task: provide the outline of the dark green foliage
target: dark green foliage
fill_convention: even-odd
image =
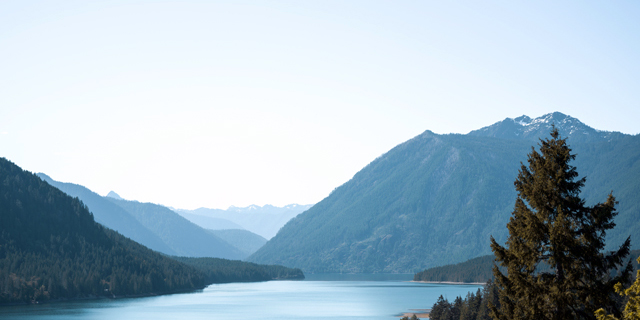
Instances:
[[[431,268],[420,272],[414,275],[414,281],[441,281],[464,282],[486,282],[493,279],[493,267],[495,263],[495,255],[488,255],[468,260],[457,264]],[[629,262],[631,262],[634,268],[634,272],[638,270],[639,264],[635,259],[631,258],[640,256],[640,250],[632,250],[629,255]],[[549,266],[545,264],[537,269],[539,271],[549,271]]]
[[[457,296],[452,304],[441,295],[433,306],[429,315],[429,319],[434,320],[490,320],[489,307],[490,303],[499,306],[498,294],[496,286],[490,280],[482,289],[478,289],[477,293],[470,293],[464,298]]]
[[[37,173],[38,177],[72,197],[76,197],[84,203],[94,215],[95,221],[110,229],[114,230],[127,237],[151,249],[170,255],[177,254],[170,248],[156,235],[144,226],[127,211],[103,197],[80,185],[55,181],[43,173]]]
[[[616,283],[628,281],[631,265],[613,278],[609,276],[622,266],[629,251],[630,243],[628,238],[618,250],[604,254],[606,232],[616,226],[612,219],[617,215],[615,198],[610,194],[604,203],[588,206],[580,196],[580,192],[585,183],[585,178],[578,179],[577,169],[569,163],[576,158],[564,139],[560,138],[558,131],[554,129],[551,134],[551,139],[540,140],[540,153],[533,148],[528,158],[528,166],[522,165],[515,184],[518,195],[512,217],[507,225],[509,237],[504,248],[492,238],[492,249],[500,266],[506,268],[506,274],[494,266],[494,274],[501,307],[492,307],[492,315],[498,319],[595,319],[594,312],[600,307],[605,307],[610,313],[619,314],[613,294],[613,287]],[[538,269],[541,264],[547,264],[551,269],[544,271]]]
[[[199,270],[205,274],[208,283],[246,282],[264,281],[273,280],[303,280],[305,277],[300,269],[293,269],[275,265],[260,265],[234,260],[230,260],[214,258],[198,258],[174,257],[174,259]]]
[[[174,292],[205,287],[205,277],[193,268],[156,253],[96,223],[84,204],[76,198],[72,198],[3,158],[0,161],[0,302],[14,302],[95,296],[111,296]]]
[[[438,135],[428,131],[394,148],[365,167],[349,181],[336,189],[326,198],[285,225],[278,234],[247,260],[259,263],[274,263],[301,268],[307,272],[416,272],[427,268],[460,262],[491,253],[489,235],[493,235],[498,243],[504,243],[509,235],[506,228],[516,195],[512,183],[533,142],[542,129],[514,132],[515,127],[495,128],[496,131],[476,132],[466,135]],[[640,135],[632,136],[616,133],[598,132],[583,125],[577,128],[560,126],[577,119],[554,113],[550,120],[556,121],[560,128],[581,142],[572,145],[580,156],[576,163],[590,179],[582,191],[588,205],[596,204],[604,194],[614,191],[619,202],[620,215],[615,219],[618,227],[607,234],[608,249],[613,249],[631,234],[634,245],[640,245],[640,203],[637,199],[640,187]],[[513,124],[512,119],[504,120]]]
[[[432,268],[419,272],[414,275],[414,281],[440,281],[463,282],[479,282],[484,283],[493,278],[492,267],[496,258],[492,255],[488,255],[468,260],[468,261],[452,265],[448,265]]]
[[[183,263],[153,251],[95,222],[92,215],[78,198],[73,198],[3,158],[0,158],[0,303],[9,303],[106,296],[107,297],[158,294],[193,290],[204,287],[209,284],[236,281],[260,281],[276,279],[297,279],[304,278],[300,270],[290,269],[278,266],[262,266],[250,263],[220,259],[195,259],[179,258]]]

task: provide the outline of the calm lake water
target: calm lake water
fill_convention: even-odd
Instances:
[[[163,319],[264,319],[268,320],[297,319],[376,319],[387,320],[398,319],[397,314],[412,309],[421,309],[430,308],[441,294],[451,300],[459,295],[465,296],[468,292],[477,290],[480,286],[468,285],[425,284],[402,281],[411,279],[412,275],[309,275],[305,281],[277,281],[254,283],[239,283],[211,285],[203,290],[191,293],[142,298],[64,302],[36,305],[0,307],[0,319],[90,319],[94,320]]]

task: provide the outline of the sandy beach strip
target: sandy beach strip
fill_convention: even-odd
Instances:
[[[413,280],[408,282],[412,282],[420,283],[433,284],[441,284],[460,285],[483,285],[483,286],[487,283],[483,282],[463,282],[443,281],[419,281],[418,281]]]
[[[415,314],[417,318],[424,319],[429,318],[429,314],[431,310],[432,309],[410,309],[410,311],[409,312],[405,312],[400,315],[397,316],[400,317],[406,317],[410,318]]]

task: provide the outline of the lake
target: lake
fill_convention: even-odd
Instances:
[[[398,319],[397,315],[411,309],[423,309],[430,308],[441,294],[451,300],[460,295],[465,296],[468,292],[477,290],[481,286],[475,285],[461,285],[429,284],[409,282],[413,275],[309,275],[305,281],[277,281],[250,283],[213,284],[197,292],[152,297],[64,302],[34,305],[0,307],[0,319],[43,319],[47,320],[60,319],[122,320],[135,319],[264,319],[268,320],[297,319],[317,320],[322,319],[374,319],[387,320]]]

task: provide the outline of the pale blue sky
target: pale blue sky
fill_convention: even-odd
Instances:
[[[237,206],[318,202],[381,154],[427,129],[439,133],[465,133],[507,118],[525,114],[534,117],[554,111],[566,113],[597,129],[637,134],[640,130],[640,1],[324,1],[0,1],[0,155],[31,171],[48,173],[55,180],[81,184],[103,195],[112,189],[125,198],[185,208]]]

